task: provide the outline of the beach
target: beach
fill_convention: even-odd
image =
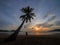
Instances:
[[[60,45],[60,40],[59,36],[55,37],[57,36],[49,35],[50,36],[46,35],[27,35],[29,36],[23,35],[21,35],[17,36],[17,37],[15,41],[6,42],[3,40],[5,39],[9,36],[7,36],[6,35],[4,39],[2,37],[3,41],[1,42],[0,40],[0,45]],[[1,39],[1,38],[0,37],[0,39]]]

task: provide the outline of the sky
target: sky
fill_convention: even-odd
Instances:
[[[21,23],[22,21],[20,20],[20,18],[19,18],[23,14],[20,10],[22,7],[30,6],[31,8],[34,8],[34,11],[33,11],[35,14],[36,16],[34,20],[33,19],[31,23],[27,23],[27,24],[25,23],[22,30],[25,30],[28,31],[28,30],[32,30],[33,27],[35,29],[35,27],[39,27],[39,30],[43,30],[44,29],[44,30],[59,29],[60,28],[60,0],[0,0],[0,29],[3,29],[3,30],[16,30]],[[40,29],[43,28],[43,29]],[[40,27],[42,27],[40,28]]]

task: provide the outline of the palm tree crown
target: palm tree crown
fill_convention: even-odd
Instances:
[[[25,14],[19,17],[23,20],[21,21],[25,20],[26,24],[29,20],[31,23],[31,19],[35,19],[32,17],[35,17],[35,14],[31,12],[35,9],[28,7],[30,6],[23,8],[20,10]]]

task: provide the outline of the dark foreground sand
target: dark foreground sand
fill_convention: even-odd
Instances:
[[[33,36],[30,35],[28,36],[18,36],[16,40],[14,41],[9,42],[5,42],[1,41],[2,39],[0,41],[0,45],[60,45],[60,38],[57,38],[60,36],[54,37],[53,35],[51,36],[41,36],[37,35],[39,36],[35,36],[31,35]]]

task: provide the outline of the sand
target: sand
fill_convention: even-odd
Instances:
[[[56,37],[52,35],[53,36],[49,36],[43,35],[44,36],[40,35],[30,35],[28,36],[21,35],[17,36],[17,37],[15,41],[7,42],[2,42],[4,41],[1,42],[0,40],[0,45],[60,45],[60,38],[57,38],[60,36]],[[7,39],[5,38],[2,40]],[[7,36],[6,36],[5,37],[9,37]],[[0,37],[0,39],[1,39],[1,38]]]

